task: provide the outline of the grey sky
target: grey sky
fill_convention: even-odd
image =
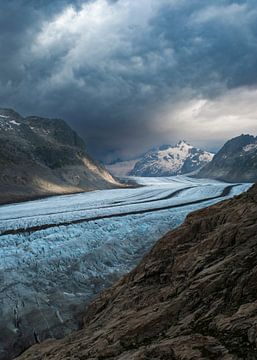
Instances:
[[[0,0],[0,106],[12,107],[26,115],[32,114],[65,118],[86,140],[90,151],[99,158],[131,157],[155,145],[174,142],[182,137],[196,145],[210,149],[220,146],[227,138],[245,132],[257,133],[257,10],[255,1],[197,0],[99,0],[85,1],[59,0],[55,1],[41,0]]]

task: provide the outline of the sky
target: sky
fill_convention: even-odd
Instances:
[[[256,0],[96,0],[0,0],[0,107],[12,107],[24,116],[35,115],[65,119],[86,141],[88,149],[94,156],[103,161],[110,161],[117,158],[128,159],[135,157],[152,147],[164,144],[172,144],[181,139],[208,150],[216,150],[229,138],[245,133],[257,134],[257,13]]]

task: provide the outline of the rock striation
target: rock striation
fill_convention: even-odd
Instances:
[[[52,340],[36,345],[20,356],[18,360],[30,360],[49,359],[53,360],[84,359],[144,360],[149,359],[163,360],[168,359],[174,360],[211,359],[222,360],[257,359],[257,185],[254,185],[248,192],[234,198],[193,213],[189,215],[183,225],[164,236],[153,248],[136,269],[124,277],[110,289],[102,293],[85,311],[82,329],[61,340]]]

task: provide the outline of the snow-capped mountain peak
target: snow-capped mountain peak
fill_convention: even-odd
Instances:
[[[165,145],[161,146],[156,150],[152,150],[146,153],[142,159],[135,164],[134,169],[130,173],[130,175],[139,176],[171,176],[181,174],[189,173],[198,170],[212,160],[214,154],[202,150],[194,147],[188,143],[184,140],[180,140],[175,146],[169,145]]]
[[[194,147],[188,143],[184,140],[180,140],[177,144],[176,146],[178,147],[181,146],[192,147],[190,148]]]

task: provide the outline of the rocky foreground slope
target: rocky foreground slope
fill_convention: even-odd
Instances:
[[[197,177],[208,178],[231,182],[257,182],[257,137],[250,135],[242,135],[228,141],[214,157],[212,161],[205,166],[197,175]]]
[[[191,173],[201,168],[211,161],[214,155],[214,154],[208,152],[194,147],[184,141],[180,141],[177,145],[173,146],[169,145],[165,145],[148,152],[135,164],[133,169],[130,171],[129,175],[136,176],[144,176],[148,177],[163,176],[171,176]]]
[[[49,119],[37,117],[29,117],[25,118],[14,111],[9,109],[0,109],[0,203],[10,202],[56,194],[61,194],[78,192],[89,190],[107,188],[118,186],[117,182],[104,167],[92,160],[86,152],[84,142],[63,120],[55,119]]]
[[[257,184],[251,189],[242,195],[189,215],[183,225],[163,237],[143,260],[137,268],[96,299],[88,308],[85,313],[82,330],[60,341],[52,340],[36,345],[19,357],[20,360],[108,359],[122,360],[163,359],[179,360],[200,359],[220,359],[224,360],[257,359]]]

